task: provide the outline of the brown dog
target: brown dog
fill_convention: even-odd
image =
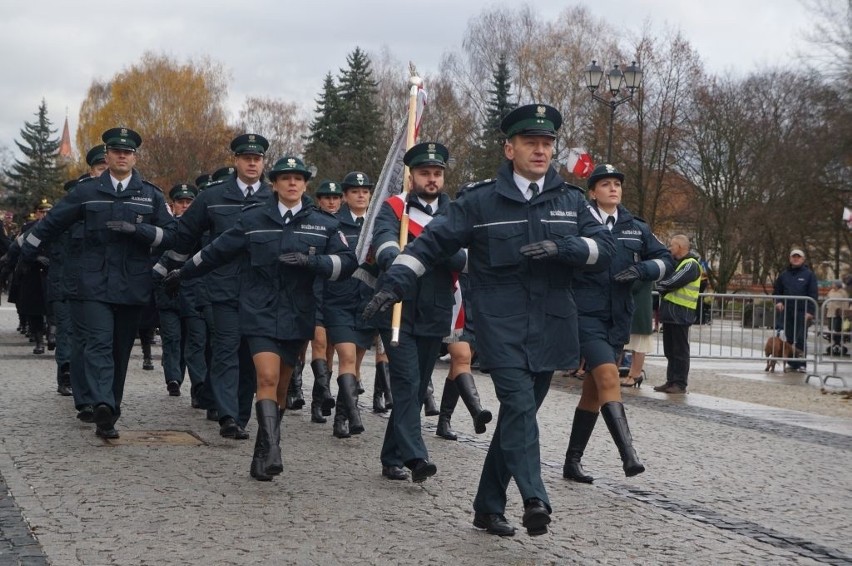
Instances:
[[[803,352],[792,344],[777,336],[768,337],[765,347],[765,354],[768,359],[765,370],[765,372],[775,372],[777,360],[774,358],[797,358],[802,357]],[[787,359],[783,360],[782,370],[786,371]]]

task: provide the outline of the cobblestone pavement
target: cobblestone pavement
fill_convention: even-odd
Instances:
[[[281,430],[285,472],[271,483],[256,482],[247,475],[253,443],[222,439],[202,411],[190,409],[189,396],[168,397],[159,371],[142,371],[139,351],[133,351],[118,443],[108,444],[94,437],[92,426],[77,422],[70,399],[56,395],[52,357],[31,355],[31,346],[15,330],[14,310],[0,306],[0,389],[0,564],[110,565],[185,564],[684,564],[781,564],[852,563],[852,478],[852,408],[841,395],[825,394],[798,374],[767,376],[754,364],[696,362],[686,398],[652,393],[650,386],[661,382],[665,364],[656,358],[648,362],[649,383],[624,393],[635,444],[648,472],[625,479],[615,446],[601,421],[587,449],[583,464],[596,478],[594,485],[569,484],[560,475],[572,414],[580,393],[580,380],[558,375],[540,413],[543,470],[555,513],[550,534],[529,538],[521,528],[514,538],[501,539],[473,529],[471,504],[491,430],[477,437],[461,403],[452,421],[462,441],[449,442],[434,436],[436,417],[424,418],[423,432],[439,474],[422,484],[386,481],[380,475],[379,450],[386,417],[362,411],[366,433],[342,441],[331,436],[331,424],[311,424],[307,409],[287,413]],[[476,376],[484,405],[497,410],[493,387],[486,375]],[[523,503],[512,485],[506,517],[519,526]],[[362,407],[369,401],[374,368],[371,354],[366,358]],[[447,366],[439,363],[433,377],[440,392]],[[313,376],[305,374],[305,392],[309,391]]]

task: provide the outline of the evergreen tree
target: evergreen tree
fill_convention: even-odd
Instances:
[[[509,69],[504,52],[500,57],[492,76],[492,88],[488,90],[490,96],[486,108],[486,114],[479,140],[478,154],[475,165],[476,177],[481,178],[491,177],[499,166],[503,158],[503,145],[505,141],[500,131],[501,121],[518,105],[510,101],[511,83]]]
[[[369,57],[358,47],[347,58],[347,68],[341,70],[336,82],[330,73],[326,75],[310,129],[305,157],[308,163],[317,167],[318,177],[339,180],[349,171],[357,169],[365,172],[375,180],[385,156],[378,151],[376,141],[381,127],[380,116],[377,104],[378,92]]]
[[[44,197],[53,202],[63,195],[62,187],[64,167],[57,162],[60,139],[54,136],[58,130],[52,128],[52,124],[47,115],[46,103],[43,99],[38,109],[36,122],[25,122],[24,128],[20,132],[24,143],[14,140],[25,159],[16,159],[10,169],[4,170],[6,180],[3,186],[5,195],[4,203],[17,214],[26,216]]]

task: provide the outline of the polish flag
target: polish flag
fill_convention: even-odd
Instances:
[[[594,165],[591,156],[582,148],[570,148],[569,151],[567,165],[567,169],[573,174],[581,178],[588,178],[591,174],[594,168]]]

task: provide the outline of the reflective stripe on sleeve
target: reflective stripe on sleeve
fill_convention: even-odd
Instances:
[[[155,233],[155,237],[151,245],[152,247],[156,247],[162,242],[164,235],[164,231],[159,227],[154,226]]]
[[[595,265],[599,257],[599,249],[596,241],[590,238],[584,237],[580,237],[587,245],[589,249],[589,255],[587,260],[586,265]]]
[[[170,250],[166,255],[171,259],[181,262],[184,262],[191,257],[187,254],[180,254],[173,250]]]
[[[399,251],[400,249],[398,242],[391,240],[380,245],[376,250],[375,257],[379,257],[383,251],[389,248],[393,248]]]
[[[328,256],[330,258],[332,265],[332,269],[331,276],[328,278],[333,281],[338,279],[341,273],[342,269],[342,262],[341,258],[337,255],[332,254]]]
[[[161,264],[157,263],[153,268],[154,271],[164,277],[168,274],[168,270]]]
[[[393,265],[401,265],[410,269],[419,277],[426,273],[426,268],[420,261],[412,256],[405,254],[401,254],[394,260]]]
[[[665,262],[659,259],[655,259],[651,261],[658,266],[659,270],[659,275],[655,281],[659,281],[663,279],[666,275],[666,267]]]
[[[201,265],[202,261],[201,255],[201,250],[192,257],[192,261],[195,266],[197,266]]]
[[[26,242],[32,245],[32,246],[37,247],[41,244],[41,240],[34,235],[33,233],[29,233],[25,238]]]

